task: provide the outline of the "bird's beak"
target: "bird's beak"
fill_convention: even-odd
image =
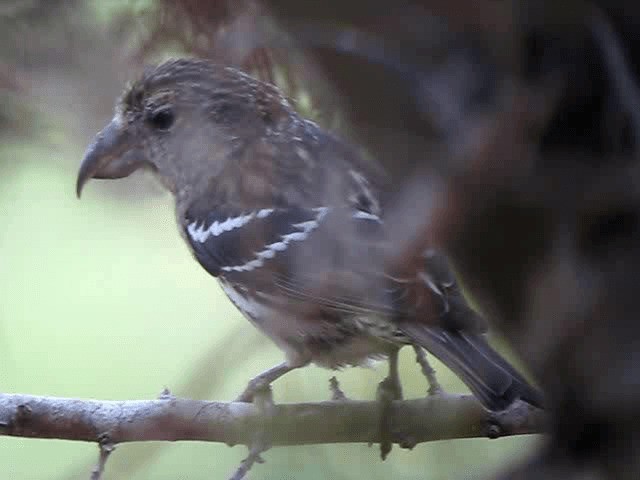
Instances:
[[[87,150],[79,170],[76,185],[76,193],[79,198],[83,188],[87,181],[92,178],[101,179],[114,179],[128,176],[144,164],[145,156],[138,143],[121,123],[114,120],[110,123],[100,132],[96,136],[94,140]]]

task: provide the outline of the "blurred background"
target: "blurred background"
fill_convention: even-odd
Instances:
[[[4,392],[104,399],[151,399],[167,387],[176,395],[200,399],[232,400],[244,387],[249,378],[282,360],[281,352],[247,323],[221,292],[215,280],[193,261],[175,226],[172,199],[148,176],[138,174],[119,182],[92,182],[79,202],[74,195],[75,176],[86,145],[112,114],[114,102],[126,81],[134,78],[145,64],[181,54],[206,56],[243,68],[284,88],[305,115],[346,136],[352,135],[349,106],[333,93],[330,82],[318,74],[313,59],[306,59],[255,3],[238,1],[238,11],[227,11],[233,3],[196,1],[1,0],[0,15],[0,390]],[[369,478],[437,479],[480,478],[528,456],[537,440],[532,436],[489,441],[484,439],[435,442],[417,446],[412,452],[396,448],[385,463],[380,462],[378,448],[364,445],[311,446],[273,449],[264,455],[268,463],[256,467],[250,478],[342,479]],[[195,479],[226,478],[246,455],[245,447],[183,442],[120,445],[107,464],[106,479]],[[94,444],[1,437],[0,442],[0,479],[87,479],[98,450]],[[328,380],[335,373],[309,366],[275,383],[276,402],[320,401],[329,398]],[[367,369],[351,369],[336,373],[343,389],[353,399],[374,399],[377,383],[386,375],[386,364]],[[427,386],[409,350],[401,353],[402,378],[407,398],[425,395]],[[462,384],[434,360],[440,382],[450,391],[465,391]],[[280,49],[262,49],[261,38],[277,39]]]

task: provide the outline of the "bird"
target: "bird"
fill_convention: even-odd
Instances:
[[[542,408],[542,394],[487,343],[487,321],[468,304],[445,255],[430,247],[401,270],[388,261],[402,240],[390,230],[385,200],[395,189],[382,169],[353,145],[301,116],[278,87],[260,81],[235,68],[196,58],[177,58],[147,68],[119,97],[112,120],[95,136],[80,165],[76,183],[78,198],[89,179],[123,179],[138,170],[150,170],[175,197],[175,215],[182,236],[197,262],[218,281],[224,292],[245,317],[284,352],[285,361],[255,377],[237,400],[251,401],[255,393],[290,371],[312,363],[330,369],[365,365],[376,359],[389,359],[389,378],[396,399],[401,396],[397,367],[397,352],[403,345],[428,350],[458,375],[487,410],[502,411],[518,399]]]

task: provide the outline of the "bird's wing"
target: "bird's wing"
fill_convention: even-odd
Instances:
[[[451,316],[463,320],[460,327],[465,329],[467,321],[478,323],[455,283],[455,279],[444,258],[435,252],[426,253],[422,268],[418,268],[415,275],[403,278],[387,275],[385,267],[386,255],[392,246],[386,241],[383,221],[376,215],[363,210],[334,207],[283,207],[241,211],[220,209],[198,216],[187,214],[186,236],[200,264],[211,274],[248,290],[285,298],[335,312],[381,315],[397,319],[420,316],[426,323],[439,324],[439,320]]]
[[[214,185],[187,210],[183,222],[185,234],[197,259],[208,272],[246,290],[265,294],[270,298],[286,298],[289,306],[304,304],[333,312],[349,312],[366,315],[371,314],[396,319],[411,318],[431,324],[439,324],[438,319],[454,312],[464,328],[468,318],[472,326],[476,322],[458,289],[448,264],[437,254],[417,260],[415,271],[391,274],[387,264],[400,246],[392,244],[401,239],[389,237],[379,203],[382,181],[354,159],[359,156],[342,143],[320,131],[315,125],[309,123],[307,130],[313,130],[316,140],[305,142],[316,146],[301,157],[300,149],[283,148],[279,164],[290,165],[279,172],[291,176],[281,189],[272,188],[268,192],[282,192],[277,202],[272,199],[239,198],[242,207],[231,207],[228,198],[219,196],[218,185]],[[313,175],[302,175],[299,167],[303,159],[308,157],[318,167]],[[251,165],[273,164],[272,157],[258,163],[254,154]],[[294,195],[287,187],[296,186]],[[266,208],[247,208],[247,204]],[[248,178],[245,170],[240,178]]]
[[[383,233],[382,222],[376,215],[360,210],[348,210],[343,208],[318,206],[314,208],[292,207],[259,209],[251,211],[236,211],[217,209],[204,215],[186,215],[186,236],[199,263],[211,274],[250,289],[283,295],[301,301],[315,302],[328,308],[355,311],[363,309],[390,312],[394,308],[391,302],[370,293],[374,286],[384,288],[387,282],[382,264]],[[390,291],[383,295],[389,298],[394,292]]]
[[[211,275],[242,279],[250,278],[264,266],[265,262],[283,258],[282,252],[288,251],[291,244],[305,240],[320,223],[327,211],[320,207],[315,209],[297,208],[275,209],[271,208],[243,211],[227,208],[218,208],[208,212],[203,216],[195,216],[187,212],[187,224],[186,229],[187,237],[199,262]]]

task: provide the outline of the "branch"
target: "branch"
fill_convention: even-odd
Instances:
[[[165,396],[157,400],[135,401],[111,401],[85,400],[0,393],[0,435],[36,438],[51,438],[95,442],[112,445],[136,441],[181,440],[204,441],[251,445],[258,434],[266,434],[269,445],[277,446],[310,444],[360,442],[372,443],[379,442],[379,405],[372,401],[329,401],[317,403],[279,404],[267,415],[253,404],[201,401]],[[448,439],[482,437],[492,438],[520,434],[542,433],[545,421],[543,412],[520,401],[504,412],[492,413],[487,411],[470,395],[442,394],[419,399],[393,402],[391,410],[392,441],[408,449],[422,442]]]

